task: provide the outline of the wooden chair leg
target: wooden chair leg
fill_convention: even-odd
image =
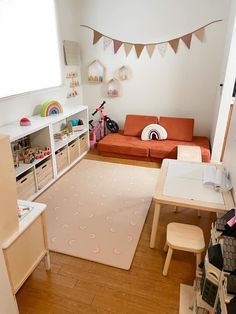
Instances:
[[[164,252],[167,252],[168,250],[168,245],[166,240],[164,248]]]
[[[163,270],[163,276],[167,276],[168,271],[170,263],[172,256],[173,250],[170,246],[168,249],[168,251],[165,262]]]
[[[196,269],[198,270],[199,269],[199,265],[201,262],[201,253],[196,253]]]
[[[173,206],[175,214],[176,213],[178,212],[178,207],[177,206]]]

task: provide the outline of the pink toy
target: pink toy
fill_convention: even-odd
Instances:
[[[90,146],[93,150],[96,146],[98,141],[104,137],[107,133],[107,129],[112,133],[116,133],[119,131],[119,127],[117,123],[113,120],[111,120],[108,116],[104,114],[104,106],[106,102],[104,100],[103,102],[92,114],[93,117],[98,111],[100,114],[100,118],[96,126],[94,127],[93,123],[93,119],[89,121],[90,129]]]
[[[23,126],[27,126],[31,125],[31,121],[26,117],[24,117],[20,119],[20,125]]]

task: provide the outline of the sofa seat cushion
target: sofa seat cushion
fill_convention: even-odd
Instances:
[[[147,142],[141,141],[141,139],[137,137],[129,136],[125,136],[121,133],[113,133],[106,135],[103,139],[99,141],[98,146],[98,151],[101,152],[107,152],[126,155],[134,156],[147,157],[149,156],[149,144],[148,146],[149,141]]]
[[[207,137],[200,137],[194,136],[192,142],[180,141],[173,140],[157,141],[149,141],[150,145],[150,157],[153,159],[162,159],[166,158],[175,159],[177,158],[177,146],[179,145],[183,145],[200,146],[201,149],[202,159],[203,162],[209,162],[210,160],[210,150],[209,141]]]
[[[195,119],[187,118],[166,117],[160,117],[159,122],[160,125],[166,129],[168,135],[167,139],[169,140],[188,141],[192,141],[193,136],[194,120]]]
[[[156,124],[158,123],[158,119],[157,116],[136,115],[129,114],[125,116],[127,117],[126,118],[124,128],[124,135],[129,136],[133,136],[140,137],[143,130],[147,125],[152,124]]]

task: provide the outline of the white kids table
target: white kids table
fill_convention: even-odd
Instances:
[[[156,235],[159,221],[159,217],[162,204],[166,204],[194,209],[203,211],[222,212],[229,210],[235,205],[230,191],[222,193],[216,191],[212,188],[207,187],[203,185],[203,172],[205,167],[221,167],[221,165],[214,165],[210,163],[203,163],[175,160],[165,159],[162,164],[158,181],[153,199],[155,201],[155,205],[153,221],[151,234],[150,247],[154,249],[155,245]]]

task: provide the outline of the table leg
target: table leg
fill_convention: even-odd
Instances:
[[[44,259],[44,263],[46,270],[50,270],[51,268],[50,258],[49,251],[47,251],[47,253],[45,255]]]
[[[160,210],[161,205],[157,203],[155,203],[154,215],[153,220],[151,235],[150,243],[150,247],[153,248],[155,247],[156,236],[158,224],[159,220]]]

